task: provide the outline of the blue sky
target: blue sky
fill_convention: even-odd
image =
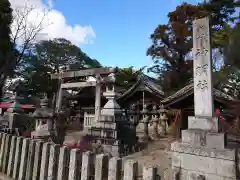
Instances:
[[[146,51],[150,44],[149,36],[158,24],[167,23],[167,13],[175,9],[176,5],[180,4],[182,0],[153,0],[149,1],[145,0],[120,0],[122,1],[113,0],[55,0],[54,4],[54,8],[60,11],[65,17],[68,24],[72,25],[76,24],[87,25],[91,25],[96,34],[96,38],[92,39],[94,40],[92,44],[88,44],[80,45],[80,48],[89,55],[89,56],[98,60],[105,66],[117,66],[121,67],[134,66],[135,68],[139,68],[145,65],[151,65],[152,63],[151,58],[146,56]],[[199,0],[189,0],[186,2],[197,3]]]

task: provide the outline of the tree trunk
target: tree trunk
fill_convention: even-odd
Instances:
[[[2,98],[4,94],[3,90],[5,82],[5,78],[4,80],[0,79],[0,97]]]

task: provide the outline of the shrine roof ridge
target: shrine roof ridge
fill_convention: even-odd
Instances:
[[[163,105],[164,104],[168,104],[172,102],[171,101],[175,100],[184,96],[188,96],[192,94],[193,94],[193,90],[194,88],[193,83],[190,83],[173,94],[169,96],[162,100]],[[220,98],[230,101],[235,101],[237,100],[233,97],[215,88],[213,88],[213,95],[219,98]]]
[[[154,78],[152,78],[144,74],[140,74],[142,75],[139,75],[138,80],[132,87],[122,94],[123,95],[119,97],[119,100],[123,100],[127,98],[133,93],[135,92],[135,91],[141,84],[142,83],[149,89],[153,92],[157,93],[158,96],[164,97],[164,92],[162,90],[161,86],[158,85],[154,80]]]

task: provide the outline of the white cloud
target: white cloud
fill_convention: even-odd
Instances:
[[[92,43],[93,39],[96,35],[93,29],[90,25],[85,25],[83,26],[78,24],[72,25],[67,24],[66,19],[62,13],[57,10],[53,8],[54,5],[52,0],[48,0],[48,3],[44,3],[43,0],[10,0],[13,10],[15,19],[12,26],[13,35],[16,34],[17,24],[20,24],[16,21],[19,20],[19,16],[25,16],[22,14],[26,14],[27,10],[32,10],[28,14],[25,23],[23,23],[22,27],[27,26],[28,30],[25,36],[30,36],[30,31],[40,24],[42,29],[35,39],[38,40],[58,38],[65,38],[69,40],[76,45],[88,43]],[[22,35],[18,39],[18,44],[22,43],[24,38],[22,33],[17,33]],[[15,17],[18,16],[18,18]]]

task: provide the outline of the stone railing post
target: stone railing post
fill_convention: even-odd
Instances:
[[[127,160],[124,164],[124,175],[123,180],[136,180],[137,178],[136,179],[138,172],[138,162],[133,160]]]
[[[33,171],[32,176],[32,180],[39,180],[40,173],[42,173],[40,168],[41,166],[42,153],[43,147],[43,142],[40,141],[36,141],[35,149],[34,158]]]
[[[92,152],[88,151],[89,152],[84,152],[82,157],[82,161],[81,176],[81,180],[91,180],[91,178],[93,174],[93,159],[94,155],[93,157],[94,154]]]
[[[30,140],[28,152],[27,167],[26,176],[26,180],[32,180],[33,178],[33,174],[34,160],[36,144],[36,141],[32,140]]]
[[[143,180],[157,180],[156,176],[157,178],[157,168],[155,167],[145,167],[144,165],[143,170]]]
[[[0,155],[0,170],[1,172],[3,168],[3,164],[5,152],[5,146],[6,138],[7,134],[3,133],[1,135],[1,140]]]
[[[11,177],[12,177],[13,173],[14,163],[14,157],[18,155],[15,154],[16,150],[16,145],[17,137],[15,136],[13,136],[11,140],[10,152],[9,157],[9,161],[7,171],[7,175]]]
[[[65,167],[69,166],[70,153],[70,149],[66,147],[61,147],[60,150],[59,156],[58,171],[57,180],[64,180],[68,178],[68,172],[69,174],[68,168]]]
[[[40,170],[40,178],[38,179],[42,180],[46,180],[48,176],[48,172],[49,160],[50,147],[50,143],[45,143],[43,144],[42,153],[41,163]]]
[[[28,139],[24,138],[23,141],[22,148],[21,159],[19,171],[19,178],[17,179],[21,180],[25,180],[26,176],[27,165],[28,159],[28,153],[29,149],[30,139]]]
[[[57,170],[59,157],[60,145],[54,144],[55,145],[51,145],[50,148],[49,160],[48,175],[48,180],[53,180],[57,179]]]
[[[2,172],[6,173],[7,171],[8,164],[9,160],[9,154],[11,139],[12,136],[8,134],[6,136],[4,148],[4,154],[3,161]]]
[[[14,161],[13,174],[13,179],[18,179],[19,173],[20,164],[21,160],[22,149],[23,139],[22,137],[17,137],[16,145],[16,149]]]
[[[100,154],[96,156],[95,165],[95,180],[104,180],[108,178],[108,170],[109,156],[105,154]]]
[[[121,180],[121,175],[122,163],[122,159],[118,157],[112,157],[109,161],[108,177],[108,180]]]
[[[81,155],[82,155],[80,150],[76,149],[72,149],[70,152],[69,170],[68,179],[71,180],[80,179],[80,174],[82,162],[81,163],[82,158],[81,160]]]

